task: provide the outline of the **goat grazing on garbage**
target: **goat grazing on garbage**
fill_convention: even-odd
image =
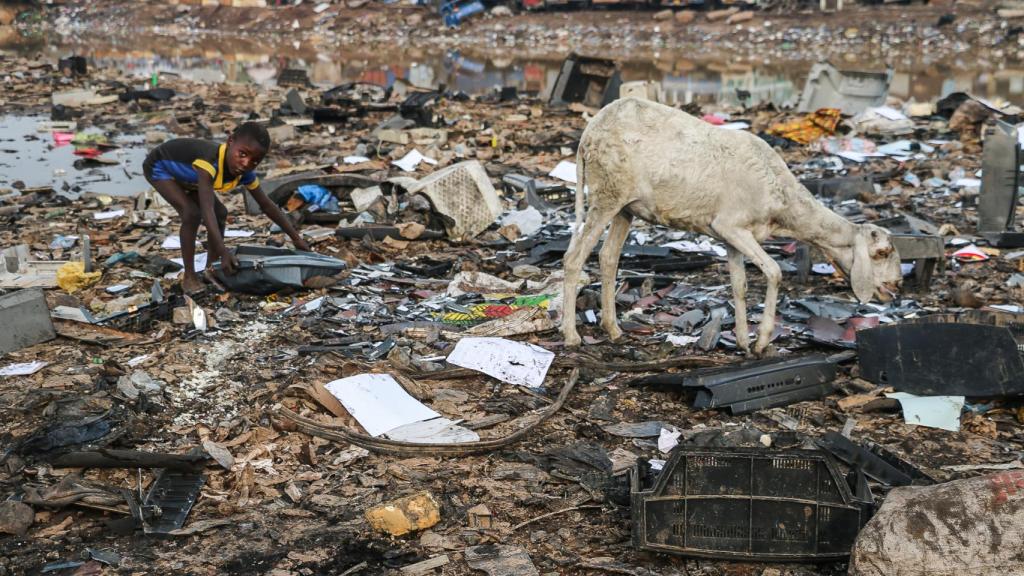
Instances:
[[[846,273],[856,298],[865,303],[874,295],[884,302],[892,298],[902,285],[900,261],[886,230],[872,224],[853,224],[822,205],[796,180],[783,161],[767,143],[749,132],[719,128],[678,110],[646,100],[625,98],[608,105],[592,119],[582,136],[577,155],[576,226],[564,262],[564,303],[561,329],[567,346],[578,346],[581,340],[576,328],[576,297],[581,269],[610,222],[610,228],[600,252],[602,326],[614,341],[622,335],[615,313],[615,283],[620,253],[634,217],[658,224],[707,234],[725,242],[735,306],[736,342],[746,352],[750,345],[745,300],[747,287],[744,257],[750,259],[766,277],[767,285],[763,317],[753,351],[758,356],[766,351],[773,331],[781,272],[778,264],[761,248],[759,243],[775,233],[817,245]],[[589,208],[584,219],[584,188],[588,187]]]

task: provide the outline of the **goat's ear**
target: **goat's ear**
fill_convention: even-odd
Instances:
[[[873,229],[871,232],[871,246],[869,252],[871,257],[876,259],[886,258],[895,251],[889,234],[881,230]]]
[[[862,233],[857,233],[854,238],[853,253],[853,261],[850,273],[850,281],[852,290],[857,299],[863,303],[869,302],[874,294],[874,286],[872,273],[871,256],[866,235]]]

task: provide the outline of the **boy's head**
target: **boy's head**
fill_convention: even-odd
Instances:
[[[266,129],[260,124],[253,122],[246,122],[237,127],[229,137],[227,143],[227,148],[225,161],[230,172],[234,174],[241,174],[253,170],[263,159],[269,150],[270,146],[270,137]]]

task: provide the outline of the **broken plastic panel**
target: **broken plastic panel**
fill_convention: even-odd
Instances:
[[[441,99],[441,93],[432,91],[430,92],[415,92],[410,94],[399,106],[399,112],[402,117],[408,119],[415,121],[418,126],[434,127],[439,125],[439,117],[434,110],[435,104]]]
[[[384,105],[392,90],[376,84],[364,82],[350,82],[332,88],[322,93],[321,98],[322,104],[326,106],[338,106],[347,107],[377,105]]]
[[[574,201],[575,193],[572,189],[560,184],[543,184],[532,178],[518,174],[507,174],[501,178],[505,186],[521,192],[525,192],[527,203],[542,212],[550,212],[562,208],[571,207]]]
[[[1017,247],[1024,246],[1024,234],[1016,233],[1014,223],[1019,188],[1021,181],[1019,169],[1022,157],[1016,126],[997,120],[995,126],[988,131],[984,140],[982,182],[978,204],[978,231],[994,245],[1002,247]]]
[[[925,292],[929,289],[934,271],[942,267],[945,255],[944,240],[941,236],[921,234],[891,234],[890,240],[900,257],[901,261],[913,261],[913,270],[914,288],[921,292]]]
[[[260,294],[271,293],[286,287],[302,288],[307,279],[317,276],[332,276],[346,269],[346,263],[341,260],[310,252],[263,246],[240,246],[232,251],[239,263],[237,272],[229,277],[222,272],[220,261],[210,266],[218,281],[232,291]]]
[[[144,530],[148,534],[165,534],[182,527],[205,482],[206,477],[198,473],[167,470],[163,468],[150,488],[141,506]]]
[[[869,197],[874,194],[874,187],[873,180],[870,175],[866,175],[826,178],[805,179],[800,181],[813,195],[824,198],[834,198],[840,201],[855,199],[862,197]]]
[[[374,240],[379,241],[385,238],[391,238],[397,240],[406,240],[402,235],[402,229],[396,226],[382,225],[363,225],[365,226],[338,227],[335,231],[335,235],[340,238],[353,239],[359,239],[368,236]],[[423,230],[416,239],[424,240],[444,238],[444,233],[436,230]]]
[[[500,200],[483,165],[474,160],[459,163],[432,173],[408,188],[409,194],[421,194],[428,198],[434,211],[443,217],[444,226],[450,238],[459,239],[474,237],[495,222],[503,211]]]
[[[1024,366],[1015,332],[1019,335],[1024,324],[1014,315],[991,315],[963,316],[955,322],[947,314],[931,320],[927,317],[917,321],[865,330],[858,333],[859,369],[862,377],[877,384],[891,386],[896,390],[924,396],[955,395],[974,397],[1009,397],[1024,396]],[[989,320],[984,324],[971,322],[978,319]],[[1000,321],[1003,326],[993,324]]]
[[[850,354],[840,354],[835,356],[815,355],[792,359],[773,359],[753,361],[725,367],[696,370],[681,374],[664,374],[646,378],[637,382],[645,384],[673,384],[697,390],[694,408],[728,408],[732,414],[742,414],[761,409],[787,405],[795,402],[822,397],[832,391],[837,362],[850,358]]]
[[[302,69],[284,69],[279,74],[277,78],[277,85],[283,87],[287,86],[302,87],[314,87],[306,71]]]
[[[835,462],[823,452],[802,450],[770,451],[755,449],[713,449],[681,447],[675,450],[651,490],[641,490],[639,467],[633,469],[631,483],[634,546],[640,549],[690,556],[740,560],[812,561],[842,558],[849,554],[858,532],[871,516],[872,502],[855,498]]]
[[[550,105],[554,106],[577,102],[595,108],[600,108],[619,98],[619,90],[622,83],[619,70],[614,62],[608,59],[584,57],[571,53],[565,60],[554,84],[548,101]]]
[[[856,115],[871,107],[884,106],[893,72],[891,68],[884,72],[842,71],[826,61],[814,65],[809,73],[798,107],[798,112],[812,112],[824,108],[838,108],[846,115]]]
[[[120,331],[142,333],[149,331],[156,321],[168,321],[172,318],[174,308],[184,305],[184,299],[180,296],[174,295],[168,299],[159,301],[155,299],[149,303],[134,310],[122,312],[98,319],[94,322],[98,325],[113,328]]]
[[[840,460],[860,470],[875,480],[891,486],[906,486],[912,483],[912,478],[878,456],[836,432],[829,432],[815,442]]]

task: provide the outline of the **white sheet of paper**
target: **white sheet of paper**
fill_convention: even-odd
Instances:
[[[22,363],[16,363],[0,368],[0,376],[21,376],[34,374],[49,364],[48,362],[42,361],[32,361],[34,362]]]
[[[470,337],[461,339],[447,359],[450,364],[479,371],[504,382],[534,388],[542,386],[547,372],[555,356],[553,352],[534,345],[500,338],[482,337]]]
[[[435,419],[408,424],[391,429],[385,433],[386,437],[393,440],[428,444],[443,443],[456,443],[475,442],[480,440],[479,435],[475,432],[459,425],[446,418],[435,418]]]
[[[972,188],[981,187],[981,180],[976,178],[961,178],[952,183],[954,187]]]
[[[569,161],[563,160],[547,175],[573,184],[577,184],[576,170],[577,168],[576,163]]]
[[[854,162],[861,163],[865,162],[868,157],[871,157],[867,154],[854,152],[840,151],[835,154],[840,157]]]
[[[358,156],[352,155],[354,156],[345,156],[342,161],[346,164],[357,164],[371,161],[370,158],[363,156]]]
[[[82,307],[74,307],[59,305],[51,310],[51,317],[56,319],[76,321],[86,323],[92,323],[93,321],[90,314]]]
[[[200,254],[195,254],[194,259],[195,268],[196,272],[202,272],[207,267],[208,261],[208,253],[198,253]],[[164,278],[176,278],[183,273],[183,270],[177,270],[179,271],[168,273]],[[172,258],[171,261],[183,266],[183,258]]]
[[[256,232],[249,230],[237,230],[227,229],[225,232],[225,238],[247,238],[253,236]]]
[[[835,274],[836,270],[831,264],[827,263],[816,263],[812,265],[812,271],[817,274],[826,275],[830,275]]]
[[[906,423],[942,429],[950,431],[958,431],[960,427],[960,415],[964,406],[965,396],[919,396],[902,392],[886,393],[886,397],[897,399],[901,405]]]
[[[437,160],[425,156],[416,149],[413,149],[402,158],[391,163],[404,171],[410,172],[414,171],[421,161],[433,165],[437,164]]]
[[[164,239],[162,243],[161,248],[167,250],[177,250],[181,248],[180,236],[176,235],[170,235]]]
[[[906,120],[909,118],[900,111],[887,106],[883,106],[881,107],[873,108],[872,110],[879,115],[885,118],[896,121],[901,120]]]
[[[701,339],[695,336],[671,334],[667,334],[666,341],[676,346],[686,346],[697,342]]]
[[[325,388],[340,401],[346,409],[370,435],[375,437],[401,426],[439,417],[440,415],[411,396],[389,374],[361,374],[329,382]]]
[[[749,123],[741,121],[737,121],[735,122],[728,122],[717,127],[730,130],[746,130],[750,128]]]
[[[688,240],[680,240],[672,242],[661,244],[661,246],[687,253],[694,252],[713,253],[720,257],[725,257],[727,253],[726,249],[722,246],[714,244],[707,240],[699,242]]]
[[[117,218],[125,215],[125,211],[126,210],[122,209],[109,210],[111,211],[97,212],[93,213],[93,218],[96,220],[105,220]]]

